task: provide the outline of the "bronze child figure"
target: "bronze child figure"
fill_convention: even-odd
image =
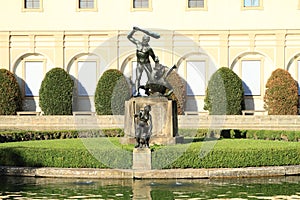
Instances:
[[[136,119],[135,124],[135,133],[136,143],[135,148],[142,148],[144,147],[149,148],[149,142],[152,132],[152,117],[150,113],[151,109],[151,107],[150,105],[146,105],[144,108],[144,110],[140,110],[139,113],[134,114],[134,118]]]

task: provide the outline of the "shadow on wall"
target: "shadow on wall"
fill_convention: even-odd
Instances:
[[[198,112],[204,108],[198,108],[198,103],[196,97],[195,99],[195,95],[190,85],[183,79],[184,83],[185,86],[186,84],[186,101],[185,106],[186,110],[184,111],[194,112]]]
[[[93,111],[92,108],[93,108],[92,103],[94,103],[95,102],[91,102],[90,96],[88,96],[88,93],[86,89],[79,81],[79,80],[74,77],[75,76],[70,75],[73,81],[74,81],[73,98],[73,106],[72,110],[75,111]],[[80,92],[79,90],[80,87]]]
[[[26,83],[25,80],[15,74],[14,74],[16,78],[19,85],[22,97],[22,110],[27,111],[35,111],[37,110],[39,106],[38,106],[36,101],[35,101],[33,93]]]
[[[22,110],[27,111],[37,111],[39,108],[38,102],[36,98],[35,99],[33,93],[26,83],[25,80],[15,74],[22,94],[22,101],[23,99],[22,106]],[[79,81],[73,76],[71,75],[72,80],[74,81],[73,98],[73,106],[72,110],[75,111],[92,111],[93,106],[91,100],[90,96],[84,95],[79,95],[78,88]],[[88,94],[86,89],[81,85],[80,90],[80,94]]]
[[[243,84],[244,92],[245,109],[246,110],[255,110],[255,106],[253,97],[252,94],[251,96],[252,92],[248,85],[243,81],[242,84]]]

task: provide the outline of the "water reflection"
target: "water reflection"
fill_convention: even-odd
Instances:
[[[188,180],[184,179],[158,180],[157,179],[147,180],[115,179],[97,179],[93,180],[81,179],[65,179],[22,177],[1,177],[0,182],[0,198],[3,199],[151,199],[155,200],[172,199],[190,199],[194,200],[203,199],[300,199],[300,189],[299,185],[300,181],[300,176],[292,176],[288,177],[253,178],[249,179],[192,179]]]

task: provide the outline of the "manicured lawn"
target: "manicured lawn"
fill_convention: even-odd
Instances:
[[[229,167],[268,166],[291,165],[300,164],[300,142],[292,142],[245,139],[221,139],[221,140],[197,142],[167,146],[152,146],[152,167],[157,169],[164,168],[206,168]],[[119,138],[94,138],[90,139],[74,139],[33,141],[22,142],[0,143],[0,165],[15,166],[54,167],[79,167],[84,168],[88,167],[97,168],[121,168],[130,169],[132,165],[132,155],[133,145],[122,145],[118,142]]]

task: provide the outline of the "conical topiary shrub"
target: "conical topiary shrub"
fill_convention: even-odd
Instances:
[[[204,101],[205,105],[204,104],[204,109],[209,111],[209,114],[214,115],[240,115],[244,107],[244,92],[242,84],[242,80],[230,69],[226,67],[222,67],[217,70],[211,77],[208,83],[208,86],[206,92],[206,96]]]
[[[296,81],[292,77],[288,71],[283,69],[276,69],[271,75],[267,82],[265,94],[264,99],[264,103],[265,101],[264,107],[268,112],[269,115],[298,115],[298,85]]]
[[[116,69],[110,69],[106,71],[105,71],[99,80],[97,86],[95,94],[95,105],[96,113],[99,115],[123,115],[125,110],[125,101],[129,99],[131,95],[130,92],[130,88],[128,83],[127,82],[125,77],[122,72]]]
[[[54,68],[47,72],[42,82],[39,92],[39,104],[41,108],[45,115],[72,115],[72,109],[73,91],[74,83],[70,76],[64,69],[60,68]]]
[[[169,82],[173,89],[174,90],[172,95],[169,98],[176,102],[177,106],[177,114],[180,115],[184,114],[184,108],[186,101],[186,89],[185,84],[183,79],[176,71],[172,71],[168,77],[167,76],[167,81]]]
[[[5,69],[0,69],[0,115],[12,115],[16,114],[16,112],[21,110],[22,106],[22,99],[20,89],[14,74],[9,71]]]

